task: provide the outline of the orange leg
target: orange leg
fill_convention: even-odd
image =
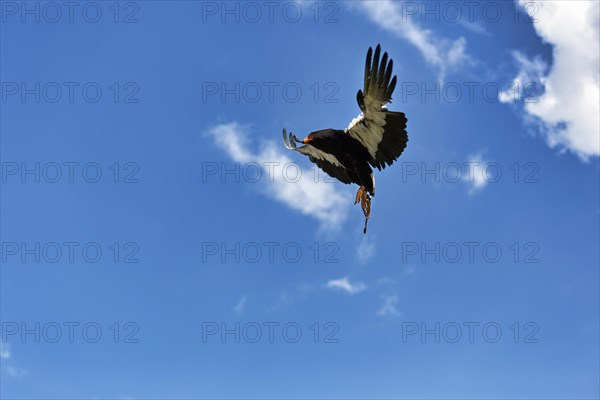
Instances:
[[[360,200],[362,210],[365,217],[365,224],[363,232],[366,233],[367,227],[367,223],[370,216],[371,204],[371,198],[365,188],[361,186],[358,190],[356,196],[354,205]]]
[[[363,197],[365,192],[366,192],[365,188],[362,186],[360,186],[357,191],[354,204],[358,203],[359,200],[362,200]]]

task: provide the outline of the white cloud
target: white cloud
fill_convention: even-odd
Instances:
[[[267,177],[258,182],[264,184],[264,192],[269,196],[295,210],[315,218],[320,222],[322,230],[337,230],[346,217],[351,198],[346,193],[338,190],[333,183],[325,182],[321,179],[315,179],[314,171],[300,168],[286,155],[277,146],[272,142],[264,143],[258,151],[252,152],[248,138],[252,136],[249,127],[234,122],[215,126],[208,131],[217,145],[227,152],[230,157],[236,162],[243,163],[254,163],[263,170],[263,177]],[[300,154],[293,154],[299,157],[305,157]]]
[[[7,366],[5,369],[8,375],[13,378],[21,378],[27,375],[28,375],[28,371],[24,369],[15,367],[13,366]]]
[[[455,40],[451,40],[439,37],[430,30],[421,27],[411,19],[410,15],[402,10],[402,2],[389,0],[375,1],[364,0],[357,5],[371,20],[382,28],[407,41],[417,48],[426,61],[437,70],[439,80],[443,82],[448,71],[472,62],[471,58],[466,54],[466,41],[462,36]]]
[[[350,283],[348,276],[340,279],[335,280],[331,280],[327,282],[326,287],[330,289],[335,289],[342,290],[350,294],[356,294],[366,290],[366,286],[363,282]]]
[[[481,34],[488,36],[490,35],[486,28],[480,23],[478,22],[472,21],[468,21],[468,19],[462,18],[458,21],[460,25],[469,30],[476,33]]]
[[[539,61],[527,61],[517,59],[522,68],[517,78],[529,77],[533,82],[537,78],[530,75],[534,72],[539,74],[538,78],[544,89],[537,102],[527,102],[524,107],[528,117],[539,125],[548,145],[552,148],[557,147],[562,150],[569,150],[585,161],[592,157],[600,155],[600,96],[599,92],[600,46],[598,39],[600,22],[599,13],[600,3],[593,1],[569,1],[537,2],[537,7],[526,7],[528,0],[519,0],[520,5],[535,19],[534,26],[537,33],[545,42],[553,46],[553,64],[547,74],[543,75],[538,67]]]
[[[513,51],[512,55],[520,70],[518,74],[513,80],[511,87],[499,93],[499,101],[504,103],[519,102],[532,102],[538,100],[541,90],[542,84],[540,79],[548,68],[547,64],[543,61],[539,55],[531,61],[526,55],[519,51]]]
[[[486,170],[485,172],[486,163],[481,152],[475,154],[468,157],[469,169],[469,173],[463,173],[462,180],[469,185],[468,194],[472,195],[484,188],[488,182],[486,178]]]
[[[403,270],[402,275],[405,276],[413,276],[416,274],[416,270],[415,266],[411,266],[408,266]]]
[[[388,316],[393,317],[400,316],[401,314],[397,307],[398,300],[399,300],[397,295],[382,295],[383,300],[383,304],[377,312],[377,315],[384,317]]]
[[[11,357],[10,346],[8,343],[4,343],[0,342],[0,359],[5,360],[10,358]]]
[[[378,284],[383,285],[395,285],[398,283],[397,280],[394,279],[389,277],[382,277],[384,278],[379,278],[377,281]]]
[[[238,302],[233,308],[233,312],[238,315],[242,314],[245,308],[247,300],[247,298],[246,296],[242,296]]]
[[[288,307],[293,304],[294,300],[286,291],[280,293],[278,298],[274,304],[268,308],[266,310],[267,313],[270,313],[282,310],[283,309]]]
[[[366,264],[375,254],[375,242],[374,238],[370,238],[363,234],[360,243],[356,248],[356,252],[359,263]]]
[[[7,360],[11,359],[12,353],[11,355],[10,347],[9,343],[4,343],[0,342],[0,360],[4,361],[4,365],[2,365],[2,372],[5,372],[9,377],[14,378],[21,378],[28,375],[28,371],[22,368],[19,368],[12,365],[7,365]]]

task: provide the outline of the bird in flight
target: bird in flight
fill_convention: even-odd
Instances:
[[[407,119],[404,113],[389,111],[385,105],[390,102],[397,80],[392,74],[393,62],[385,51],[380,61],[381,48],[378,44],[373,55],[372,47],[367,51],[364,79],[364,89],[357,92],[357,101],[361,111],[358,117],[354,118],[346,129],[342,130],[329,128],[312,132],[301,142],[291,131],[288,137],[285,127],[283,131],[283,138],[286,148],[307,155],[312,162],[330,176],[346,184],[354,183],[359,185],[354,204],[360,200],[365,219],[364,233],[366,233],[371,207],[371,196],[375,196],[375,182],[371,166],[380,170],[393,163],[402,153],[406,146],[408,139],[406,129]],[[296,143],[304,144],[298,147]]]

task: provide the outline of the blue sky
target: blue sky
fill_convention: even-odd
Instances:
[[[598,3],[534,2],[483,2],[470,13],[464,3],[378,2],[273,3],[272,11],[263,3],[160,1],[79,3],[75,8],[40,2],[10,2],[2,1],[0,26],[1,134],[1,301],[0,396],[8,398],[599,398],[599,250]],[[363,213],[352,202],[356,187],[329,181],[300,154],[287,152],[280,140],[283,126],[301,138],[315,129],[344,128],[358,113],[356,91],[361,88],[366,50],[380,43],[393,60],[398,83],[390,109],[407,113],[409,144],[398,163],[378,174],[368,234],[362,235]]]

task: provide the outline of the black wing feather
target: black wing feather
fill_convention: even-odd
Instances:
[[[342,167],[337,166],[325,160],[321,159],[311,156],[309,156],[309,160],[317,165],[321,169],[330,176],[338,180],[343,183],[348,184],[353,183],[352,179],[348,174],[346,169]]]
[[[357,102],[363,114],[356,124],[350,126],[346,131],[353,137],[358,140],[368,149],[371,156],[369,163],[380,170],[387,165],[391,165],[402,153],[408,140],[406,129],[407,120],[403,112],[389,112],[384,106],[392,100],[392,95],[397,83],[397,76],[392,77],[393,62],[385,51],[381,57],[381,48],[379,44],[373,53],[372,47],[368,49],[365,65],[364,89],[357,92]]]
[[[372,165],[380,170],[388,165],[392,165],[395,160],[401,155],[406,147],[408,140],[408,136],[406,130],[407,119],[404,113],[400,112],[388,112],[386,114],[386,123],[382,139],[378,147],[375,158],[371,163]]]

